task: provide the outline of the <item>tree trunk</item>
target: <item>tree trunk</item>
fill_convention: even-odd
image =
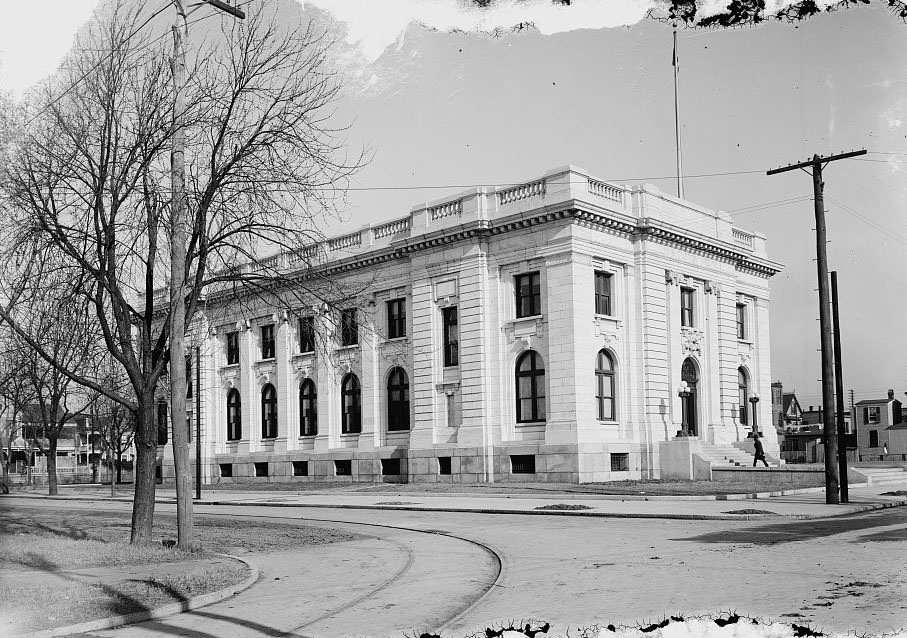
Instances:
[[[116,482],[114,479],[114,461],[112,453],[109,458],[109,473],[111,481],[111,496],[115,496],[116,492]]]
[[[116,483],[122,483],[122,453],[118,450],[116,456]]]
[[[47,459],[48,495],[54,496],[58,494],[58,485],[56,468],[57,436],[48,436],[49,446],[48,444]]]
[[[154,416],[154,398],[153,389],[138,399],[139,408],[136,418],[137,425],[135,438],[136,444],[136,457],[134,467],[134,495],[131,538],[131,544],[149,544],[152,540],[152,533],[156,490],[155,474],[157,450],[157,428]]]

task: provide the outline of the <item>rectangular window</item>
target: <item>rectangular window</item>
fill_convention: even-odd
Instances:
[[[314,316],[299,317],[298,328],[298,338],[299,352],[306,353],[315,351],[315,341]]]
[[[629,471],[629,453],[610,453],[611,472],[622,472]]]
[[[681,325],[684,327],[693,327],[694,309],[694,290],[690,288],[682,287],[680,291],[681,301]]]
[[[868,424],[876,424],[880,423],[880,407],[875,406],[866,408],[866,417],[864,422]]]
[[[879,447],[879,439],[877,430],[869,430],[869,447]]]
[[[611,300],[612,292],[612,274],[600,271],[595,271],[595,313],[601,315],[612,315],[612,304]]]
[[[267,324],[260,327],[261,353],[261,359],[270,359],[275,357],[274,324]]]
[[[185,363],[186,385],[187,389],[186,396],[188,398],[193,398],[193,388],[192,365],[192,357],[188,353],[185,357]]]
[[[268,462],[254,462],[254,467],[255,477],[268,477]]]
[[[535,455],[510,455],[511,465],[511,472],[514,474],[533,474],[536,472],[535,467]]]
[[[227,365],[239,364],[239,332],[231,332],[227,334]]]
[[[458,315],[456,306],[451,306],[442,309],[442,327],[444,347],[444,367],[450,367],[458,365]]]
[[[220,469],[220,474],[222,478],[232,478],[233,474],[233,463],[222,463],[218,465]]]
[[[349,308],[341,310],[341,343],[344,347],[358,344],[358,329],[357,308]]]
[[[159,401],[157,404],[157,442],[159,446],[166,445],[168,441],[168,410],[167,403],[163,401]]]
[[[438,457],[439,475],[451,475],[451,457],[447,456],[443,457]]]
[[[381,466],[382,476],[399,476],[401,473],[401,464],[399,458],[391,458],[387,459],[381,459]]]
[[[293,472],[293,476],[308,476],[308,461],[292,461]]]
[[[400,338],[406,336],[406,300],[403,298],[392,300],[387,302],[387,311],[388,339]]]
[[[350,458],[345,460],[334,460],[335,470],[335,475],[340,476],[351,476],[351,462]]]
[[[515,279],[516,313],[517,318],[529,317],[541,314],[540,276],[539,272],[526,273],[528,274],[517,275]]]
[[[746,305],[739,302],[736,306],[736,315],[737,337],[740,341],[746,339]]]

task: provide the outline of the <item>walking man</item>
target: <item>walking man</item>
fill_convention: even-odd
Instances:
[[[756,467],[757,462],[761,460],[765,467],[769,467],[768,463],[767,463],[762,443],[761,442],[759,433],[754,433],[754,455],[753,467]]]

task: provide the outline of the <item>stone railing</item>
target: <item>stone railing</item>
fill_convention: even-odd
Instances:
[[[357,247],[361,245],[361,231],[357,231],[352,233],[328,240],[328,250],[332,252],[339,250]]]
[[[411,219],[409,216],[399,219],[372,228],[373,236],[375,240],[403,233],[408,232],[411,226]]]
[[[458,200],[448,202],[435,206],[429,208],[428,210],[431,221],[435,221],[452,215],[462,215],[462,200]]]
[[[588,189],[591,194],[623,204],[623,190],[620,188],[607,183],[592,178],[588,178]]]
[[[497,193],[498,205],[503,205],[535,196],[544,196],[545,192],[545,179],[534,181],[499,190]]]
[[[736,228],[732,228],[732,236],[735,243],[751,249],[753,248],[754,234]]]

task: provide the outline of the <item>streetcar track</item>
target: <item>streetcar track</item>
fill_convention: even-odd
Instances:
[[[503,560],[496,550],[483,542],[442,530],[432,529],[428,530],[396,525],[295,516],[281,516],[270,514],[221,513],[196,511],[197,516],[204,516],[297,521],[371,527],[425,534],[441,535],[476,546],[492,558],[494,566],[494,578],[489,582],[482,582],[482,591],[435,628],[437,632],[441,632],[460,620],[486,598],[495,587],[499,587],[504,574]],[[282,637],[293,636],[305,636],[296,632],[357,606],[382,592],[403,577],[411,568],[415,561],[415,557],[411,549],[398,540],[388,537],[381,537],[364,534],[396,545],[405,551],[407,558],[405,564],[380,584],[357,597],[325,612],[319,616],[278,635]],[[110,526],[90,526],[83,529],[97,529]],[[217,505],[209,505],[206,507],[217,507]],[[115,509],[107,511],[119,511]]]

